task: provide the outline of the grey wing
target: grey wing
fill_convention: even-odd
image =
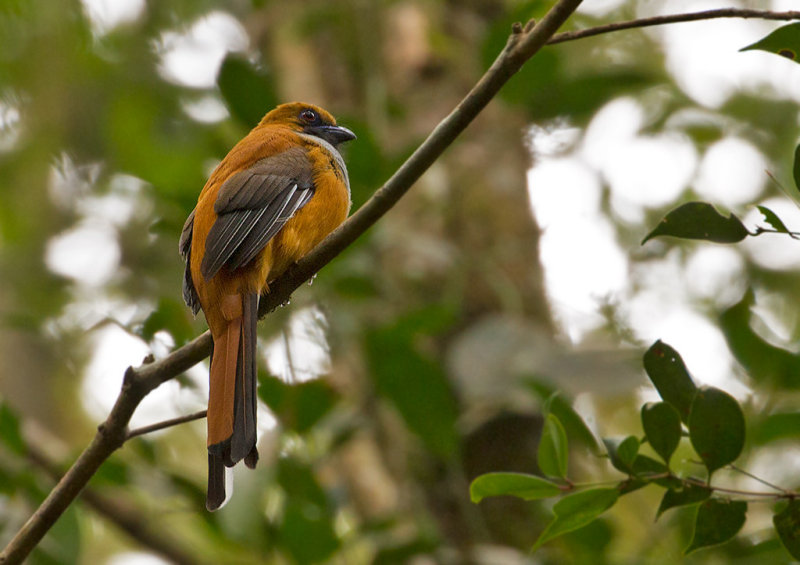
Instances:
[[[193,231],[193,224],[195,212],[193,209],[183,227],[179,243],[179,251],[185,262],[185,266],[182,287],[182,294],[184,301],[188,307],[190,307],[194,315],[198,313],[201,307],[199,297],[194,286],[191,274],[191,246]]]
[[[210,279],[225,265],[231,270],[247,265],[264,247],[286,223],[313,195],[314,190],[311,168],[303,150],[296,148],[262,160],[251,167],[234,175],[224,183],[219,192],[214,207],[217,218],[206,239],[206,246],[200,272],[206,280]]]

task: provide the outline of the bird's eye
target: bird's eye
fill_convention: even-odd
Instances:
[[[306,109],[301,112],[300,117],[305,123],[311,124],[318,120],[318,114],[314,110]]]

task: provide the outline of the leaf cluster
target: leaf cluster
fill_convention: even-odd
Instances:
[[[732,466],[745,447],[745,416],[737,400],[721,389],[695,384],[678,352],[666,343],[657,340],[644,355],[643,362],[646,373],[662,398],[660,402],[644,404],[641,409],[642,436],[631,435],[624,438],[603,438],[606,454],[613,467],[626,476],[611,487],[575,484],[569,477],[567,435],[558,417],[551,413],[547,415],[538,450],[538,466],[544,476],[500,472],[483,474],[472,482],[469,492],[474,503],[492,496],[511,495],[527,501],[559,497],[553,508],[554,517],[537,539],[534,550],[553,539],[588,525],[613,506],[623,496],[649,485],[654,485],[665,490],[655,518],[672,508],[691,507],[695,509],[694,532],[685,553],[726,542],[733,538],[745,523],[749,499],[754,497],[787,502],[774,517],[775,530],[793,557],[800,557],[799,530],[794,520],[800,510],[797,494],[783,489],[770,493],[738,491],[711,483],[712,475],[719,469]],[[672,456],[687,437],[692,448],[706,469],[706,479],[676,474],[671,467]],[[639,448],[648,443],[659,459],[641,453]],[[572,410],[572,418],[580,417]]]

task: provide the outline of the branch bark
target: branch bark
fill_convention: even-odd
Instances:
[[[176,541],[165,536],[161,532],[155,531],[141,515],[122,506],[115,501],[96,492],[90,488],[86,488],[80,494],[81,500],[100,515],[104,517],[137,542],[168,560],[179,565],[196,565],[201,562],[183,550]],[[55,464],[42,452],[27,444],[26,449],[28,458],[56,482],[61,478],[61,472]]]
[[[613,23],[580,30],[565,32],[556,34],[547,41],[548,45],[556,44],[617,31],[670,24],[724,18],[752,18],[781,21],[800,20],[800,11],[791,11],[777,12],[764,10],[729,8],[723,8],[689,13],[665,15]]]
[[[271,292],[262,299],[258,313],[262,316],[288,300],[291,293],[329,262],[383,216],[410,188],[495,96],[503,85],[545,44],[563,42],[624,29],[725,17],[776,19],[785,20],[800,19],[800,12],[770,12],[755,10],[727,9],[642,19],[556,35],[556,31],[577,8],[582,0],[560,0],[535,27],[515,25],[506,46],[485,74],[450,114],[442,120],[412,155],[374,195],[369,201],[308,255],[271,284]],[[0,555],[0,565],[21,563],[83,488],[102,463],[131,436],[127,431],[127,425],[136,407],[147,394],[162,383],[177,376],[209,355],[211,346],[210,336],[208,331],[163,359],[127,369],[120,394],[106,421],[100,425],[94,439]]]

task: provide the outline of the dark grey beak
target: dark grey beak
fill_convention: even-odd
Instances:
[[[336,146],[341,143],[356,139],[356,135],[352,131],[345,127],[341,126],[335,126],[323,125],[306,128],[306,131],[311,134],[321,138]]]

